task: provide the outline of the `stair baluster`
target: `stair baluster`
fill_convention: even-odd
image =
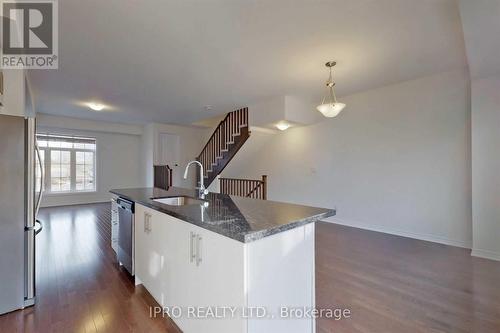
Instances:
[[[219,178],[220,184],[220,192],[224,194],[247,197],[252,198],[266,200],[267,198],[267,176],[263,175],[261,180],[247,179],[223,178]]]
[[[209,186],[213,181],[222,171],[249,137],[250,133],[248,125],[248,108],[244,108],[228,113],[226,116],[219,124],[215,130],[200,154],[197,158],[205,167],[205,185]]]

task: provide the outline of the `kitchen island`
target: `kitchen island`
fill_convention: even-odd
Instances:
[[[167,190],[152,188],[120,189],[110,191],[116,196],[135,202],[135,219],[134,226],[135,248],[134,255],[136,284],[143,284],[184,333],[205,332],[251,333],[264,332],[315,332],[315,317],[306,311],[315,307],[314,222],[335,214],[333,210],[211,193],[199,199],[197,191],[173,187]]]

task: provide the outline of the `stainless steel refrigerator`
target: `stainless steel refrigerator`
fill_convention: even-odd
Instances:
[[[35,237],[41,230],[42,225],[36,218],[42,197],[43,169],[38,148],[36,144],[35,119],[4,115],[0,115],[0,314],[9,312],[35,304]],[[36,183],[35,168],[39,168],[40,175],[38,187]]]

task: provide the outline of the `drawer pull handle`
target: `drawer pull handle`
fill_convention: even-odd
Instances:
[[[192,263],[196,258],[196,254],[194,249],[195,245],[196,234],[194,232],[190,232],[190,262]]]
[[[146,233],[150,233],[152,231],[151,222],[151,218],[152,216],[148,213],[145,212],[144,215],[144,232]]]
[[[199,266],[202,262],[202,240],[203,240],[201,236],[199,235],[197,236],[196,259],[196,265]]]

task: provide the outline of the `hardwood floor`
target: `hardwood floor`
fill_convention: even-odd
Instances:
[[[39,333],[54,332],[178,332],[170,320],[161,318],[151,319],[149,313],[149,305],[157,305],[144,288],[135,288],[132,280],[117,264],[114,253],[110,246],[111,229],[110,218],[110,204],[94,204],[41,209],[40,216],[44,229],[37,237],[36,243],[37,259],[36,263],[37,277],[37,302],[34,307],[0,316],[0,332],[35,332]]]
[[[352,318],[340,321],[318,320],[319,333],[392,332],[440,332],[495,333],[500,332],[500,263],[472,257],[469,250],[401,237],[323,223],[318,223],[316,230],[316,277],[317,289],[316,294],[318,307],[345,307],[351,310]]]
[[[319,308],[349,309],[352,317],[336,321],[332,319],[319,319],[317,323],[319,333],[392,332],[475,332],[479,333],[500,332],[500,263],[471,257],[468,250],[319,222],[316,229],[317,304]],[[158,305],[143,287],[134,288],[132,280],[118,265],[110,245],[110,204],[93,204],[42,209],[40,215],[45,228],[37,237],[37,303],[34,307],[0,316],[0,332],[179,332],[170,319],[150,318],[148,307]]]

